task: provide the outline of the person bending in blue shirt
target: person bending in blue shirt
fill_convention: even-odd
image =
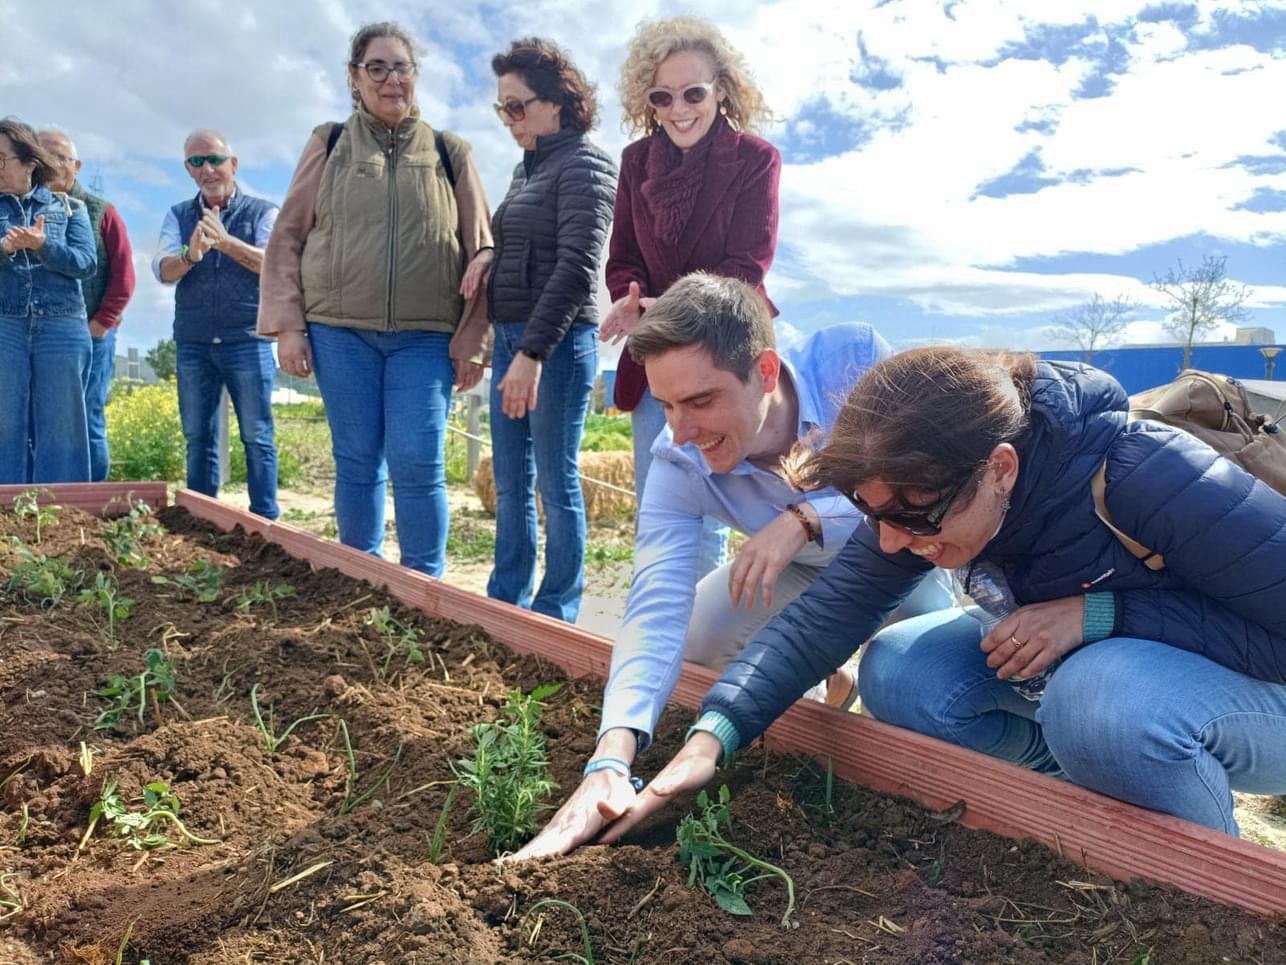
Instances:
[[[768,305],[742,281],[696,272],[679,280],[649,308],[625,347],[646,370],[651,391],[665,412],[668,427],[657,437],[639,516],[634,578],[614,646],[597,747],[586,768],[584,781],[536,838],[514,856],[515,860],[568,852],[587,841],[634,800],[630,769],[636,754],[646,748],[686,659],[721,670],[751,637],[812,582],[846,542],[861,518],[848,499],[827,488],[805,494],[787,481],[785,467],[820,447],[848,390],[872,365],[892,354],[889,345],[867,324],[844,324],[819,331],[798,348],[778,354]],[[735,559],[697,582],[703,517],[717,518],[749,536]],[[944,580],[931,580],[903,606],[898,617],[926,612],[952,604]],[[829,702],[845,707],[855,686],[850,672],[843,668],[829,681]]]

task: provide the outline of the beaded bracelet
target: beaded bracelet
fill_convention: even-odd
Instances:
[[[820,541],[821,535],[820,528],[815,525],[804,511],[798,503],[785,505],[785,510],[795,516],[799,521],[805,530],[808,542],[816,542]]]
[[[642,779],[632,775],[630,767],[623,759],[609,757],[601,757],[589,761],[583,770],[583,776],[587,776],[593,773],[604,770],[611,770],[626,778],[635,791],[640,791],[644,785]]]

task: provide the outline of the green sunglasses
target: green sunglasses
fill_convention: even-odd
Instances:
[[[228,156],[213,154],[207,155],[194,155],[186,158],[186,163],[194,169],[198,169],[208,163],[213,167],[217,167],[229,160]]]

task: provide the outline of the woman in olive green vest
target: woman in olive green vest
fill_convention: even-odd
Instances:
[[[316,374],[330,425],[336,469],[335,505],[340,541],[379,556],[383,542],[386,481],[391,477],[402,564],[437,577],[444,571],[447,524],[444,443],[452,383],[465,390],[478,382],[489,356],[490,333],[480,280],[491,249],[490,212],[468,144],[451,133],[437,132],[421,119],[415,103],[416,60],[412,38],[394,23],[364,25],[353,38],[347,72],[355,110],[344,123],[316,127],[301,157],[267,251],[261,279],[259,333],[278,337],[281,369],[300,378]]]

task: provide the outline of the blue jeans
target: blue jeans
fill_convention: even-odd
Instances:
[[[181,424],[186,443],[187,487],[211,497],[217,497],[220,474],[217,427],[222,390],[226,387],[237,417],[240,438],[245,450],[250,511],[267,519],[276,519],[279,514],[277,499],[277,461],[271,400],[276,368],[269,341],[257,339],[215,343],[179,342],[177,346],[177,382]]]
[[[495,565],[487,585],[488,596],[574,623],[579,612],[584,581],[585,513],[577,458],[597,365],[598,341],[596,326],[574,324],[542,367],[536,408],[520,419],[511,419],[503,414],[499,384],[517,352],[525,322],[495,324],[490,412],[497,509]],[[540,488],[546,531],[544,574],[533,600],[537,540],[536,483]]]
[[[335,505],[340,542],[379,557],[383,546],[386,485],[391,476],[402,565],[439,578],[444,572],[448,523],[444,446],[454,371],[448,352],[450,336],[442,333],[410,331],[364,331],[310,322],[308,332],[314,358],[315,373],[327,413],[336,468]]]
[[[882,630],[870,643],[860,665],[859,683],[863,706],[878,719],[1066,779],[1109,796],[1236,835],[1232,790],[1264,794],[1286,794],[1286,686],[1252,679],[1193,653],[1150,640],[1114,638],[1083,646],[1058,665],[1039,704],[1024,699],[985,665],[979,623],[961,610],[949,610],[911,619]]]
[[[106,428],[105,409],[114,372],[116,329],[108,330],[102,338],[91,337],[92,355],[85,391],[85,403],[91,462],[91,481],[98,482],[106,480],[110,467],[110,456]]]
[[[652,459],[651,446],[666,424],[664,411],[647,388],[631,415],[635,481],[635,491],[637,495],[637,506],[641,506],[645,483]],[[696,577],[700,580],[725,563],[729,532],[728,526],[716,519],[705,516],[701,534],[699,559]]]
[[[84,482],[90,479],[90,455],[84,403],[85,383],[90,363],[91,345],[84,317],[10,317],[0,317],[0,484]]]

